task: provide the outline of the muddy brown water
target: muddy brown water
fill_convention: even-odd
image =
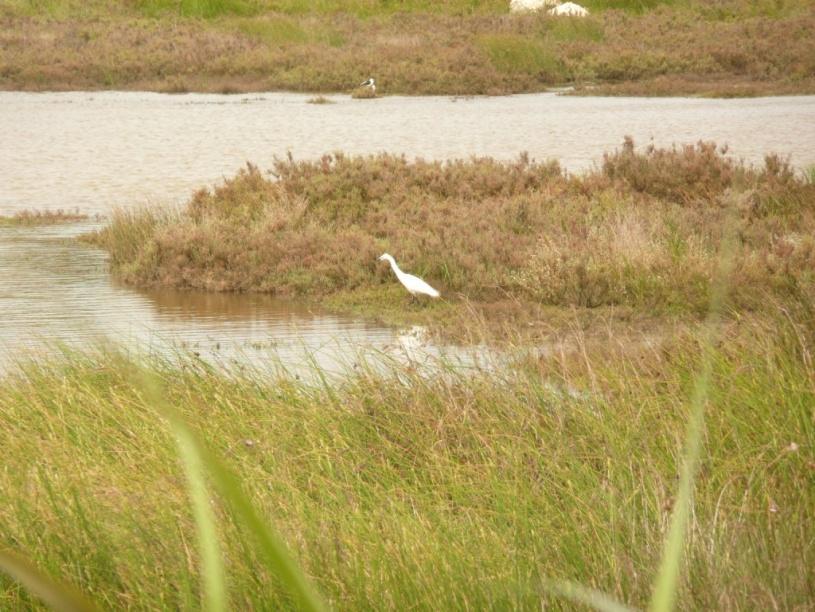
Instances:
[[[768,151],[786,155],[800,168],[815,164],[815,96],[723,100],[675,98],[577,98],[545,94],[490,98],[386,97],[375,100],[352,100],[347,96],[330,96],[335,104],[313,105],[301,94],[205,95],[168,95],[134,92],[0,93],[0,214],[9,215],[21,210],[66,210],[105,215],[115,206],[182,202],[194,189],[231,175],[248,160],[268,169],[276,155],[310,159],[332,151],[363,154],[385,151],[438,159],[487,155],[507,160],[526,150],[535,159],[554,158],[573,173],[588,169],[630,134],[638,144],[664,145],[709,140],[728,145],[733,155],[757,164]],[[423,341],[420,330],[399,331],[351,317],[334,316],[309,307],[262,296],[209,295],[168,291],[145,292],[119,285],[108,275],[105,253],[72,240],[78,234],[93,228],[94,222],[50,227],[0,227],[0,365],[58,344],[84,347],[106,337],[162,352],[182,348],[214,359],[301,364],[314,360],[328,369],[348,366],[358,349],[402,355],[444,351]]]
[[[227,367],[244,364],[278,373],[282,368],[298,375],[311,375],[311,364],[318,364],[324,371],[342,374],[353,370],[363,361],[373,367],[394,363],[436,364],[440,357],[463,366],[488,365],[483,355],[473,348],[439,347],[427,343],[422,329],[397,330],[358,318],[337,316],[298,302],[284,301],[261,295],[220,294],[166,290],[139,291],[119,284],[108,274],[106,253],[74,239],[80,234],[100,226],[96,222],[37,227],[0,227],[0,372],[36,355],[53,353],[64,348],[100,347],[110,342],[167,357],[187,353]]]

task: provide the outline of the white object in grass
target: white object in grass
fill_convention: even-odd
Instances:
[[[560,4],[549,10],[549,13],[553,15],[586,17],[589,13],[588,10],[578,4],[571,2],[567,2]]]
[[[521,12],[536,11],[549,8],[558,4],[558,0],[510,0],[510,12]]]
[[[371,77],[365,81],[359,86],[362,87],[369,87],[374,94],[376,90],[376,88],[374,78]]]
[[[440,298],[440,293],[423,280],[413,275],[405,273],[399,268],[391,254],[385,253],[377,259],[388,261],[393,271],[398,279],[409,292],[413,295],[426,295],[433,298]]]

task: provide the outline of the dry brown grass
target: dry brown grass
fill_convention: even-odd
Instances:
[[[809,94],[815,91],[815,80],[807,78],[796,81],[756,80],[749,77],[711,76],[668,75],[632,81],[597,83],[579,83],[566,95],[589,96],[642,96],[659,97],[686,96],[713,98],[741,98],[769,96]]]
[[[332,104],[335,102],[329,98],[322,95],[318,95],[307,100],[307,103],[312,104],[319,105]]]
[[[182,17],[149,18],[125,9],[70,12],[57,17],[17,10],[0,11],[0,87],[7,89],[137,89],[230,92],[253,90],[345,91],[373,73],[382,92],[417,94],[493,94],[543,90],[555,84],[573,83],[590,93],[738,95],[815,92],[815,10],[803,7],[798,9],[764,14],[740,10],[731,15],[702,8],[661,8],[639,15],[613,10],[598,13],[586,20],[542,16],[478,13],[466,16],[443,14],[411,13],[358,17],[349,14],[285,13],[236,14],[205,20]]]
[[[356,99],[374,99],[378,97],[375,91],[370,88],[366,87],[361,87],[353,90],[351,96]]]
[[[405,312],[405,294],[376,258],[383,250],[394,254],[403,267],[438,286],[448,301],[420,310],[420,317],[455,322],[457,309],[475,308],[496,321],[510,317],[531,321],[549,307],[618,308],[634,317],[705,312],[722,238],[729,224],[735,224],[738,239],[731,305],[740,309],[760,309],[770,296],[782,300],[813,291],[815,280],[815,186],[776,157],[768,156],[762,168],[749,168],[726,157],[712,144],[637,151],[629,140],[618,152],[607,155],[601,169],[581,177],[566,177],[555,163],[535,163],[524,157],[510,164],[487,159],[438,163],[387,155],[368,157],[326,156],[315,162],[278,161],[270,178],[251,165],[219,187],[199,191],[179,214],[121,213],[94,240],[111,252],[114,271],[128,283],[225,291],[253,291],[320,298],[334,306],[370,310],[373,303],[379,315]]]

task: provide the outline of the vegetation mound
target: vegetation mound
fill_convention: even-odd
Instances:
[[[508,163],[483,158],[440,163],[383,154],[370,157],[350,157],[336,153],[315,161],[278,160],[268,177],[251,164],[221,185],[197,192],[182,210],[170,213],[154,209],[119,211],[93,240],[110,251],[113,272],[127,282],[145,286],[166,286],[217,291],[249,291],[330,299],[359,292],[376,302],[388,303],[393,280],[387,267],[376,262],[382,252],[392,253],[404,268],[438,286],[449,299],[485,303],[501,300],[560,307],[624,306],[654,312],[703,312],[707,307],[711,283],[724,234],[736,233],[732,299],[738,307],[760,308],[771,295],[782,299],[813,291],[815,264],[815,184],[775,156],[767,156],[763,167],[750,167],[732,159],[712,144],[637,151],[629,139],[620,150],[606,155],[600,168],[581,176],[569,176],[554,162],[535,162],[525,156]]]

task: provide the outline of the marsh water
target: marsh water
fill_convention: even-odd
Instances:
[[[105,252],[77,241],[76,237],[99,226],[98,222],[34,227],[0,227],[0,371],[21,359],[66,348],[101,347],[109,342],[166,357],[186,353],[226,367],[245,365],[278,371],[284,369],[296,375],[310,373],[312,364],[318,364],[323,371],[341,374],[357,367],[360,359],[373,366],[391,361],[433,364],[441,356],[465,366],[488,365],[478,350],[437,347],[426,343],[422,329],[396,330],[357,318],[336,316],[297,302],[276,300],[268,296],[176,291],[138,291],[120,284],[109,276]]]
[[[299,160],[337,151],[362,155],[385,151],[434,160],[483,155],[506,159],[527,151],[535,159],[556,158],[570,172],[586,171],[630,134],[637,144],[666,145],[708,140],[727,145],[732,155],[757,164],[768,151],[786,155],[800,169],[815,163],[815,96],[722,100],[675,98],[586,98],[542,94],[487,98],[421,97],[385,97],[374,100],[353,100],[346,96],[330,96],[333,104],[308,104],[309,95],[295,94],[210,95],[198,94],[172,95],[132,92],[0,93],[0,215],[10,215],[22,210],[74,210],[91,215],[105,215],[115,207],[152,203],[171,205],[184,201],[193,190],[228,177],[248,161],[268,170],[276,158],[290,153]],[[274,358],[290,363],[314,360],[326,367],[349,363],[358,348],[403,352],[424,344],[417,329],[409,333],[353,318],[334,316],[306,306],[259,296],[213,295],[168,291],[145,292],[119,285],[108,275],[105,253],[72,239],[96,225],[89,223],[45,227],[0,227],[0,363],[57,343],[83,346],[106,337],[164,351],[178,347],[223,359]]]

